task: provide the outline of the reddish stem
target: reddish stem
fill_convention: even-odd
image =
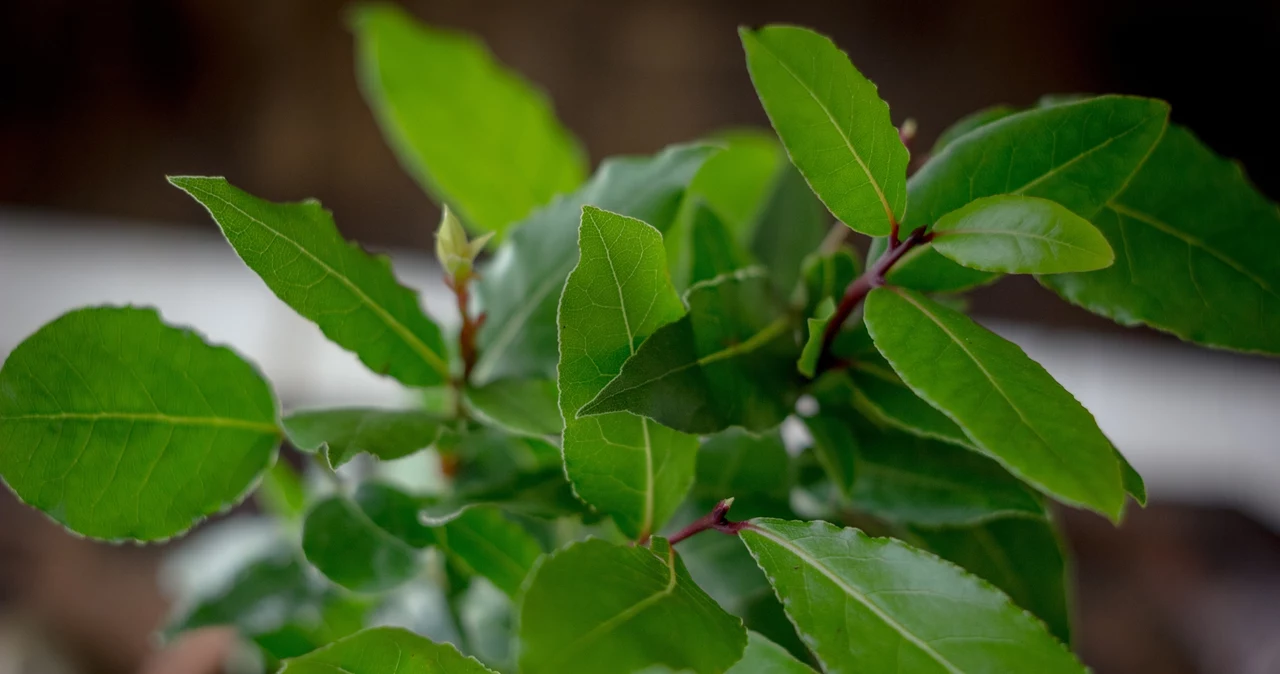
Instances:
[[[749,521],[731,522],[727,520],[727,514],[733,503],[733,497],[718,502],[709,513],[702,516],[669,538],[669,542],[673,545],[700,532],[713,529],[731,535],[735,535],[743,529],[751,527]]]
[[[473,275],[468,273],[455,279],[446,278],[446,283],[455,293],[457,300],[457,305],[461,320],[461,325],[459,333],[459,354],[463,362],[462,384],[469,382],[472,371],[478,359],[478,351],[476,340],[478,331],[483,324],[485,318],[483,314],[478,317],[471,317],[469,303],[469,285]]]

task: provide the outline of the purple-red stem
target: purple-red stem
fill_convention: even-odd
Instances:
[[[731,535],[735,535],[740,531],[751,526],[748,521],[733,522],[727,521],[727,514],[734,500],[730,498],[721,501],[708,513],[702,516],[669,538],[669,542],[673,545],[700,532],[713,529]]]

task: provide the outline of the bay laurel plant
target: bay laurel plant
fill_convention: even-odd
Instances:
[[[914,158],[875,87],[827,37],[785,25],[741,30],[747,68],[773,130],[734,130],[644,156],[606,159],[592,174],[582,149],[539,91],[502,66],[472,37],[420,25],[393,7],[365,6],[354,17],[362,89],[401,163],[445,211],[436,252],[462,319],[443,331],[386,260],[347,242],[318,202],[266,202],[217,177],[170,177],[170,182],[205,207],[239,256],[281,300],[375,372],[421,392],[416,407],[282,410],[254,364],[145,308],[100,306],[73,310],[39,329],[9,355],[0,374],[0,475],[18,497],[79,535],[107,541],[156,541],[174,537],[252,494],[280,521],[272,542],[224,584],[188,601],[165,634],[216,624],[235,625],[271,668],[289,672],[413,673],[842,672],[1084,672],[1073,652],[1067,557],[1054,516],[1060,506],[1090,510],[1119,523],[1128,501],[1145,502],[1144,484],[1078,401],[1019,348],[964,315],[962,293],[1012,274],[1029,274],[1062,299],[1125,325],[1145,325],[1212,348],[1280,354],[1280,213],[1250,185],[1241,169],[1171,122],[1165,102],[1129,96],[1053,96],[1025,108],[995,107],[964,118]],[[277,457],[283,441],[308,458],[301,472]],[[865,264],[852,246],[854,231],[871,238]],[[393,479],[415,467],[431,480]]]

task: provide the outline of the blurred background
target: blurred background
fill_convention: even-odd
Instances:
[[[63,310],[89,302],[148,303],[257,360],[277,386],[286,406],[395,400],[398,388],[372,376],[279,303],[236,259],[202,209],[163,181],[166,174],[221,174],[251,193],[276,201],[316,197],[334,211],[341,231],[372,248],[390,250],[401,273],[442,314],[449,312],[428,259],[437,209],[398,166],[358,94],[345,3],[338,0],[6,0],[0,3],[0,356]],[[1263,193],[1280,198],[1280,142],[1271,95],[1280,55],[1280,3],[1264,0],[1185,2],[1146,0],[923,0],[816,2],[633,0],[471,0],[403,2],[420,19],[484,37],[499,58],[545,88],[595,161],[616,153],[646,153],[729,126],[767,124],[746,73],[735,27],[779,21],[810,25],[834,37],[891,104],[895,122],[916,118],[919,150],[961,115],[993,103],[1027,104],[1048,92],[1118,92],[1160,97],[1216,151],[1240,160]],[[1116,529],[1089,514],[1064,513],[1076,562],[1078,644],[1084,660],[1099,672],[1280,674],[1280,362],[1197,350],[1148,331],[1123,329],[1068,306],[1027,279],[1011,279],[976,294],[974,313],[1019,342],[1081,399],[1148,480],[1154,503]],[[139,672],[167,606],[154,578],[164,548],[112,547],[75,539],[0,492],[0,674]]]

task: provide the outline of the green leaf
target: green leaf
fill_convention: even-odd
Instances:
[[[563,516],[586,515],[586,506],[575,496],[566,478],[559,447],[539,438],[509,434],[500,430],[482,427],[469,429],[464,433],[445,434],[436,445],[440,453],[456,460],[457,469],[453,479],[453,493],[451,497],[425,508],[424,515],[439,522],[446,521],[468,507],[494,505],[506,511],[540,518],[554,518]]]
[[[167,326],[152,309],[97,307],[70,311],[41,328],[11,351],[0,372],[0,476],[23,502],[38,509],[76,533],[97,539],[157,540],[181,534],[203,518],[240,502],[275,458],[281,434],[275,423],[277,408],[272,391],[254,367],[228,348],[210,346],[195,332]]]
[[[693,207],[693,213],[691,221],[692,261],[689,283],[693,284],[704,281],[751,266],[752,261],[722,221],[705,203],[698,201]]]
[[[871,538],[856,529],[841,529],[824,522],[793,522],[760,518],[738,534],[765,571],[801,635],[829,673],[898,671],[947,673],[991,672],[1084,673],[1084,667],[1034,618],[1011,603],[1005,595],[961,569],[893,539]]]
[[[388,627],[375,627],[359,632],[306,655],[286,661],[279,674],[497,674],[472,658],[464,656],[451,644],[438,644],[402,628]]]
[[[643,220],[663,231],[675,219],[686,185],[716,148],[704,145],[672,146],[651,157],[624,157],[605,160],[590,181],[573,193],[557,199],[528,216],[500,247],[483,271],[476,290],[487,319],[479,334],[480,356],[473,372],[473,381],[480,385],[502,378],[554,378],[558,358],[557,305],[566,279],[578,260],[577,238],[582,206],[589,205]]]
[[[1121,472],[1123,484],[1126,492],[1142,506],[1147,505],[1147,494],[1144,480],[1141,476],[1117,448],[1115,453]]]
[[[912,532],[921,539],[927,549],[991,583],[1004,592],[1019,606],[1029,611],[1044,622],[1051,634],[1065,643],[1070,643],[1071,630],[1065,555],[1062,545],[1050,522],[1043,517],[1007,516],[988,520],[966,527],[927,528],[913,527]]]
[[[576,408],[561,402],[567,418],[577,410],[579,419],[626,410],[687,433],[713,433],[734,425],[757,431],[775,428],[789,413],[797,396],[795,367],[798,351],[793,337],[791,319],[771,297],[769,282],[757,267],[693,286],[687,293],[688,315],[657,330],[588,404]]]
[[[856,465],[858,445],[858,440],[846,422],[833,414],[828,413],[805,418],[804,421],[813,439],[812,451],[822,469],[842,496],[850,499],[857,478]]]
[[[972,443],[959,426],[943,413],[919,397],[911,388],[906,385],[879,353],[858,358],[851,366],[844,381],[850,391],[852,404],[857,408],[868,412],[887,424],[920,436],[937,439],[964,447],[972,447]]]
[[[804,260],[823,242],[832,224],[831,217],[793,165],[785,162],[780,168],[757,221],[752,228],[753,235],[749,244],[750,253],[767,268],[778,290],[785,293],[795,286]]]
[[[1005,105],[997,105],[968,114],[958,120],[940,134],[930,150],[930,156],[939,154],[954,141],[967,134],[991,123],[1017,113],[1019,110],[1011,106]]]
[[[1146,158],[1165,130],[1169,106],[1162,101],[1134,97],[1104,96],[1016,113],[981,127],[955,140],[914,174],[909,182],[910,206],[903,224],[906,229],[935,223],[943,216],[979,198],[1002,194],[1023,195],[1053,200],[1080,216],[1089,220],[1121,189]],[[887,276],[891,283],[927,292],[954,292],[995,280],[995,274],[963,268],[928,246],[915,249],[901,260]]]
[[[688,186],[689,198],[703,200],[732,234],[739,244],[745,245],[749,240],[781,167],[786,163],[786,158],[774,132],[763,129],[738,129],[714,136],[708,141],[723,145],[723,149],[707,160]]]
[[[1237,163],[1218,157],[1183,127],[1172,126],[1128,187],[1092,219],[1118,252],[1116,265],[1101,271],[1040,278],[1041,282],[1073,303],[1125,325],[1147,325],[1207,346],[1280,355],[1280,261],[1273,252],[1280,249],[1280,210],[1253,187]]]
[[[846,54],[826,37],[806,29],[789,26],[769,26],[759,30],[739,29],[751,77],[765,110],[795,165],[833,214],[855,230],[871,235],[887,235],[893,222],[901,218],[906,207],[906,169],[909,156],[890,120],[888,107],[879,97],[875,86],[856,70]]]
[[[400,458],[431,446],[442,432],[446,420],[434,414],[419,410],[388,410],[365,408],[337,408],[331,409],[297,411],[285,417],[282,424],[289,440],[298,450],[309,453],[323,452],[330,466],[337,468],[364,452],[383,460]]]
[[[264,512],[285,521],[299,522],[306,509],[306,495],[301,475],[285,460],[281,457],[263,476],[262,482],[255,493],[255,500]]]
[[[716,501],[731,497],[739,498],[759,496],[785,501],[791,485],[791,465],[782,439],[777,430],[757,435],[738,428],[732,428],[707,438],[699,450],[696,471],[695,494]]]
[[[365,97],[404,167],[430,194],[455,209],[475,232],[503,231],[558,194],[571,191],[581,183],[587,171],[586,157],[574,137],[559,123],[545,95],[497,62],[479,39],[421,24],[392,4],[358,6],[354,19],[361,86]]]
[[[1049,274],[1090,271],[1105,268],[1114,262],[1115,256],[1105,237],[1089,222],[1055,202],[1033,197],[1001,195],[976,200],[944,216],[934,224],[932,246],[942,255],[967,267],[991,272]]]
[[[818,305],[827,298],[837,303],[842,297],[846,289],[862,271],[860,263],[850,248],[844,246],[832,253],[811,254],[804,259],[801,275],[801,283],[797,285],[793,298],[793,305],[804,307],[804,313],[811,316],[816,314]]]
[[[814,670],[798,660],[785,649],[757,632],[748,631],[748,643],[742,659],[728,670],[725,674],[815,674]]]
[[[503,379],[477,387],[468,387],[465,393],[468,404],[482,416],[500,427],[512,432],[538,436],[553,435],[561,432],[563,424],[558,407],[558,388],[554,381],[543,379]]]
[[[823,299],[816,309],[813,317],[807,319],[808,335],[796,367],[800,373],[809,378],[815,378],[818,362],[821,355],[826,329],[835,312],[835,302],[829,297]]]
[[[302,547],[308,561],[334,582],[356,592],[380,592],[404,583],[419,572],[420,551],[435,541],[432,531],[420,523],[418,517],[421,504],[418,499],[385,485],[366,482],[351,496],[335,495],[317,503],[308,514],[304,522]]]
[[[251,561],[238,571],[226,584],[195,598],[179,618],[165,628],[166,640],[182,632],[210,626],[234,626],[239,634],[254,641],[272,658],[281,659],[302,655],[359,630],[370,612],[368,603],[340,591],[308,570],[292,550],[280,550]]]
[[[1113,447],[1099,429],[1091,414],[1041,367],[1015,345],[982,328],[967,317],[911,291],[885,287],[872,290],[866,301],[865,322],[877,348],[915,393],[946,414],[961,427],[978,448],[1045,493],[1072,504],[1085,506],[1117,520],[1124,504],[1124,491]]]
[[[371,371],[392,376],[408,386],[429,386],[445,382],[451,377],[440,330],[422,310],[416,293],[399,284],[386,257],[370,255],[341,237],[330,214],[315,201],[279,204],[258,199],[230,185],[224,178],[172,177],[168,181],[204,205],[246,265],[256,272],[279,298],[304,317],[314,321],[331,341],[356,354]]]
[[[579,497],[600,511],[613,516],[622,532],[641,541],[659,528],[672,514],[688,490],[693,478],[697,439],[660,426],[649,419],[622,412],[589,418],[577,419],[574,412],[593,399],[658,328],[680,317],[684,309],[669,279],[661,234],[644,222],[590,207],[582,208],[580,260],[566,282],[559,307],[560,361],[558,372],[560,407],[566,423],[563,442],[565,469]]]
[[[509,596],[515,596],[524,580],[542,553],[541,545],[524,528],[507,518],[499,509],[491,507],[475,507],[466,510],[440,527],[434,528],[436,542],[452,560],[468,572],[484,577]]]
[[[724,672],[742,656],[747,640],[741,621],[727,614],[691,580],[685,567],[665,539],[654,538],[651,549],[640,546],[621,546],[594,539],[573,544],[553,554],[537,567],[525,591],[520,607],[520,671],[526,674],[596,674],[600,672],[629,672],[653,665],[664,665],[676,670],[686,669],[701,674]]]

